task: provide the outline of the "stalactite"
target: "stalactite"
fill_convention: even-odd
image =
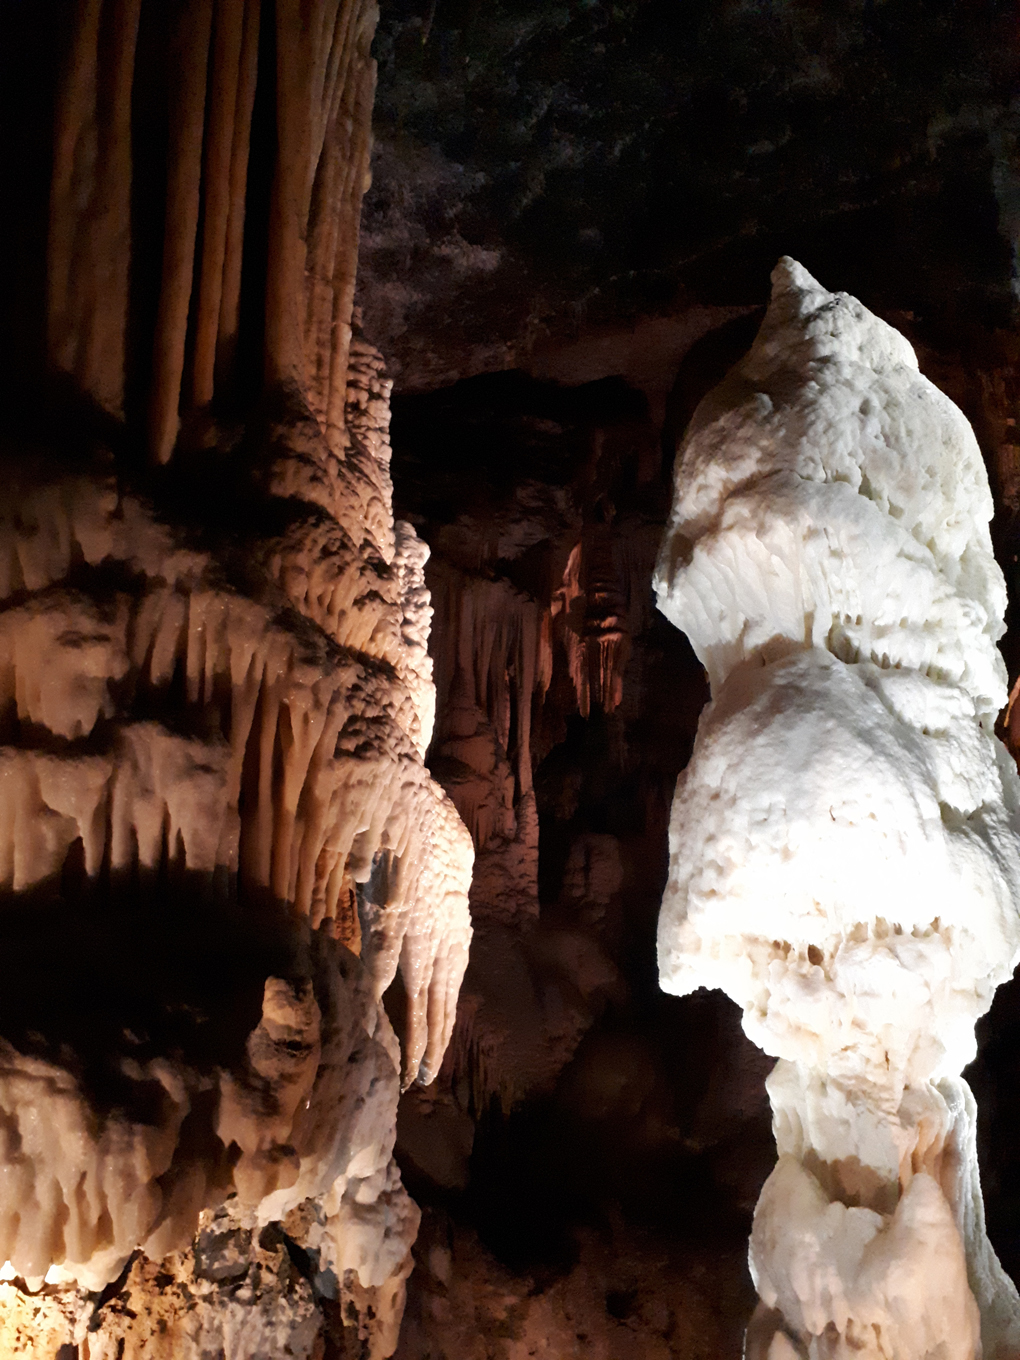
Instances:
[[[225,390],[233,373],[240,321],[240,304],[245,218],[245,205],[252,120],[255,96],[261,19],[260,5],[238,1],[243,11],[243,33],[239,55],[230,155],[229,180],[223,247],[223,269],[219,300],[212,387],[208,380],[207,357],[196,339],[195,402],[200,406],[210,401],[217,390]],[[224,53],[224,80],[228,79],[230,50]],[[216,274],[212,276],[209,292],[210,306],[216,289]]]
[[[131,91],[141,0],[78,0],[68,64],[56,112],[49,243],[48,300],[49,351],[53,363],[101,406],[117,416],[123,413],[130,248],[131,138]]]
[[[246,10],[256,11],[239,0],[222,1],[215,9],[211,70],[210,109],[207,121],[202,180],[206,186],[197,296],[193,325],[194,331],[192,397],[197,408],[207,407],[215,393],[215,365],[230,239],[230,220],[233,194],[243,193],[244,178],[237,182],[232,171],[236,143],[240,142],[246,162],[251,100],[246,85],[246,64],[242,59]]]
[[[179,12],[173,46],[173,68],[181,74],[174,82],[171,108],[161,288],[155,329],[149,439],[153,456],[158,463],[168,462],[177,439],[186,342],[192,292],[197,232],[201,205],[203,135],[207,101],[206,85],[214,0],[190,0]]]
[[[639,708],[637,693],[629,694],[630,712],[622,712],[630,636],[647,628],[652,607],[630,581],[648,578],[657,547],[655,526],[630,514],[617,520],[610,494],[645,429],[588,427],[581,394],[571,394],[581,428],[555,427],[576,460],[578,443],[587,455],[568,487],[542,488],[522,469],[521,480],[499,492],[488,486],[484,469],[464,487],[456,520],[425,525],[434,554],[426,568],[437,618],[433,642],[438,720],[428,762],[472,834],[477,853],[470,896],[476,933],[452,1047],[438,1095],[422,1096],[418,1104],[456,1106],[465,1087],[477,1111],[496,1101],[506,1112],[526,1097],[550,1091],[617,981],[615,970],[600,948],[571,929],[557,931],[551,920],[568,915],[565,901],[548,900],[549,916],[543,922],[539,909],[539,814],[533,771],[562,737],[561,720],[575,709],[587,719],[611,718],[605,727],[618,734]],[[474,414],[467,384],[466,409]],[[543,402],[564,399],[545,392]]]
[[[297,2],[277,5],[266,19],[260,0],[183,0],[166,11],[171,43],[166,56],[170,104],[158,307],[151,339],[152,369],[146,437],[153,460],[166,463],[184,430],[185,441],[209,437],[190,417],[235,398],[247,382],[282,386],[299,396],[334,449],[343,445],[360,202],[368,177],[374,68],[369,53],[376,12],[367,0],[321,0],[307,16]],[[150,73],[134,69],[141,0],[80,0],[72,51],[58,111],[50,229],[49,352],[54,368],[71,376],[80,390],[117,416],[124,413],[126,337],[134,320],[127,282],[131,255],[133,162],[158,153],[132,126],[132,87]],[[246,203],[256,85],[275,88],[275,171],[270,192],[267,276],[243,278]],[[236,366],[242,292],[265,288],[263,373],[239,373]],[[259,33],[264,22],[273,24],[274,71],[259,69]]]
[[[623,697],[623,675],[629,651],[629,605],[625,579],[617,561],[620,549],[610,523],[599,522],[587,527],[568,559],[562,582],[553,596],[552,615],[559,620],[579,712],[586,718],[594,705],[607,714],[618,709]]]
[[[56,111],[46,307],[49,363],[89,445],[6,455],[0,526],[0,878],[8,956],[38,967],[40,930],[57,940],[41,997],[8,988],[0,1021],[0,1347],[88,1346],[90,1356],[320,1354],[329,1324],[319,1289],[332,1290],[364,1353],[377,1360],[393,1351],[418,1218],[392,1157],[399,1087],[435,1076],[450,1038],[471,934],[468,898],[473,847],[454,807],[423,766],[434,717],[424,545],[392,516],[388,384],[380,356],[352,331],[358,219],[368,173],[375,9],[369,0],[173,0],[77,0]],[[131,1308],[97,1315],[93,1295],[125,1270]],[[276,1250],[285,1239],[308,1256],[308,1276],[295,1286]],[[382,1002],[397,974],[408,1005],[397,1037]],[[239,1272],[204,1274],[226,1239],[239,1243]],[[21,1291],[50,1285],[30,1319]],[[222,1284],[252,1270],[247,1292]]]

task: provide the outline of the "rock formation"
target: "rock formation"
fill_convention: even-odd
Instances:
[[[921,374],[905,339],[845,294],[828,294],[798,264],[784,258],[774,272],[772,303],[751,351],[698,408],[676,462],[673,506],[654,579],[660,607],[689,636],[711,679],[712,697],[672,807],[669,876],[659,923],[660,984],[671,993],[720,986],[742,1007],[745,1031],[778,1062],[769,1080],[779,1160],[760,1197],[751,1240],[751,1267],[762,1302],[748,1335],[748,1354],[778,1360],[859,1355],[891,1360],[967,1360],[1020,1353],[1020,1302],[986,1240],[976,1160],[974,1102],[959,1072],[975,1055],[973,1028],[1020,955],[1020,786],[1013,761],[992,734],[1007,678],[995,644],[1002,631],[1005,590],[987,532],[992,505],[978,444],[960,411]]]
[[[745,1264],[750,1211],[773,1161],[763,1063],[719,994],[678,1001],[659,992],[654,971],[655,922],[665,877],[669,804],[707,693],[700,666],[683,637],[655,610],[650,581],[669,502],[655,418],[629,383],[581,374],[567,387],[514,374],[480,376],[439,392],[395,397],[393,430],[395,502],[433,550],[425,571],[433,596],[437,731],[428,762],[478,836],[471,893],[474,934],[453,1040],[436,1083],[410,1089],[400,1103],[397,1152],[409,1188],[423,1210],[397,1360],[436,1356],[505,1360],[536,1348],[614,1360],[627,1356],[680,1360],[738,1355],[753,1296]],[[623,635],[611,654],[615,684],[597,689],[605,635]],[[538,822],[524,820],[524,790],[533,790]],[[588,680],[588,712],[582,717],[578,675]],[[521,766],[523,732],[532,769]]]
[[[507,1111],[529,1094],[550,1090],[617,981],[615,969],[592,937],[546,910],[540,920],[539,817],[534,775],[567,713],[612,715],[620,705],[631,629],[652,609],[646,589],[631,597],[623,549],[612,539],[610,487],[638,440],[649,440],[641,397],[621,382],[565,390],[514,373],[409,401],[414,419],[401,417],[408,401],[396,400],[398,427],[403,437],[399,482],[402,503],[433,549],[425,571],[435,610],[434,655],[438,723],[428,762],[472,834],[476,854],[471,889],[474,943],[443,1087],[467,1081],[476,1113],[494,1099]],[[420,1106],[434,1129],[439,1090],[412,1094],[404,1108]],[[619,863],[607,872],[606,901],[619,889]],[[654,557],[656,537],[647,534],[646,577]],[[577,877],[588,860],[580,843],[575,850]]]
[[[358,210],[367,175],[375,9],[364,1],[79,0],[56,85],[46,278],[46,348],[29,409],[16,391],[5,401],[0,546],[0,873],[7,985],[0,1016],[0,1348],[6,1353],[126,1357],[337,1353],[349,1328],[366,1355],[393,1353],[418,1216],[392,1159],[399,1087],[434,1077],[451,1034],[471,931],[467,901],[473,847],[454,807],[422,764],[434,717],[424,545],[391,512],[387,384],[379,356],[353,332]]]

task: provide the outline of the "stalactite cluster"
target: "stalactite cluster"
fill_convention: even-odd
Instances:
[[[368,0],[288,0],[270,7],[255,0],[187,0],[161,7],[134,0],[83,0],[77,4],[56,107],[48,259],[48,340],[50,361],[107,412],[137,416],[153,460],[165,464],[192,417],[236,399],[247,383],[262,380],[296,390],[328,439],[342,437],[360,208],[368,174],[374,66],[368,55],[377,13]],[[253,319],[247,296],[254,288],[263,304]],[[254,321],[258,337],[241,334]]]
[[[647,596],[631,580],[650,571],[656,542],[630,514],[617,517],[609,489],[632,474],[630,458],[649,438],[640,397],[622,385],[570,393],[536,384],[521,394],[544,414],[525,417],[523,439],[534,442],[521,467],[511,454],[472,459],[453,484],[445,485],[466,420],[470,440],[486,448],[507,438],[498,421],[502,400],[496,382],[488,399],[480,382],[477,398],[468,385],[423,401],[404,437],[411,446],[434,438],[427,463],[400,466],[403,504],[433,548],[426,570],[436,618],[433,643],[438,723],[428,762],[472,834],[476,853],[470,898],[476,933],[454,1036],[438,1089],[411,1094],[401,1116],[408,1125],[421,1114],[423,1130],[460,1117],[454,1090],[466,1090],[472,1110],[483,1112],[493,1099],[507,1112],[530,1093],[550,1090],[619,980],[596,935],[575,920],[587,904],[608,900],[619,891],[621,872],[612,836],[609,847],[579,842],[571,851],[560,911],[540,881],[538,769],[562,736],[567,714],[619,724],[630,638],[652,614]],[[551,487],[537,480],[543,466],[560,479]],[[479,430],[475,422],[493,419],[495,431]],[[420,493],[408,493],[422,477]]]
[[[96,1356],[317,1354],[349,1343],[378,1358],[394,1350],[418,1216],[392,1159],[399,1088],[435,1076],[452,1031],[470,937],[471,842],[453,805],[422,764],[435,719],[424,545],[392,515],[388,384],[380,355],[354,332],[353,298],[360,203],[369,167],[374,7],[359,0],[179,0],[78,0],[69,16],[55,96],[46,273],[47,371],[37,376],[63,415],[48,426],[20,413],[2,448],[6,495],[0,523],[0,884],[8,962],[24,979],[0,1006],[0,1261],[0,1343],[12,1351],[69,1345]]]

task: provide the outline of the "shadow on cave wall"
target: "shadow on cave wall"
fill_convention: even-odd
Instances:
[[[139,868],[87,878],[80,839],[72,846],[61,874],[23,891],[0,893],[0,916],[5,950],[5,980],[0,996],[0,1037],[22,1054],[39,1058],[71,1073],[98,1116],[114,1111],[140,1122],[158,1122],[136,1104],[143,1085],[122,1075],[124,1061],[139,1065],[167,1057],[201,1073],[239,1068],[244,1062],[246,1041],[261,1019],[266,978],[279,977],[301,988],[313,972],[314,935],[288,905],[259,890],[225,894],[212,875],[187,869],[170,857],[158,871]]]

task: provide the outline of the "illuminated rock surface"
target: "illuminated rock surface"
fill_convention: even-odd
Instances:
[[[391,509],[388,390],[380,356],[355,333],[352,303],[374,71],[369,52],[376,11],[359,0],[265,6],[240,0],[163,5],[92,1],[77,7],[56,92],[47,264],[47,400],[4,433],[0,526],[0,894],[6,983],[0,1016],[0,1352],[101,1357],[318,1355],[347,1346],[377,1358],[394,1351],[419,1215],[392,1160],[400,1088],[435,1076],[450,1037],[469,944],[470,835],[422,762],[434,721],[424,546]]]
[[[653,970],[669,805],[706,690],[684,636],[652,610],[649,581],[670,498],[661,453],[750,340],[775,255],[789,249],[906,329],[924,369],[973,419],[1000,498],[998,552],[1007,572],[1016,546],[1015,336],[1007,316],[1015,154],[1013,13],[897,3],[820,17],[802,6],[455,4],[391,0],[382,9],[374,204],[356,230],[368,163],[374,7],[359,0],[39,0],[2,7],[0,179],[8,198],[0,280],[0,471],[11,571],[0,615],[3,771],[3,1111],[7,1246],[22,1271],[64,1255],[41,1288],[0,1260],[0,1352],[47,1356],[380,1355],[394,1348],[416,1215],[387,1161],[397,1081],[434,1071],[452,1012],[465,905],[440,856],[412,883],[416,841],[456,837],[416,760],[438,712],[429,765],[476,840],[472,965],[440,1078],[402,1097],[396,1156],[423,1215],[398,1356],[514,1360],[530,1349],[614,1360],[713,1360],[736,1354],[753,1293],[745,1262],[751,1208],[773,1163],[762,1058],[720,992],[666,997]],[[1011,1090],[1002,988],[989,1028],[1001,1057],[981,1144],[995,1244],[1015,1272]],[[359,336],[350,305],[356,269],[367,333],[398,380],[397,526],[389,510],[383,361]],[[422,390],[506,364],[526,368],[539,391],[508,371],[496,431],[465,392]],[[419,497],[407,485],[410,424],[429,442]],[[65,1273],[98,1285],[137,1239],[147,1249],[90,1298]],[[465,415],[466,457],[455,455],[443,403]],[[434,606],[435,692],[424,641]],[[408,806],[407,857],[392,854]]]
[[[672,806],[670,871],[659,922],[659,979],[668,992],[720,986],[743,1008],[745,1032],[779,1061],[768,1082],[780,1159],[759,1200],[751,1243],[751,1269],[764,1304],[748,1335],[751,1355],[969,1358],[984,1355],[1011,1354],[1020,1343],[1020,1304],[985,1238],[974,1148],[975,1106],[959,1071],[974,1055],[973,1028],[1020,952],[1020,786],[1013,763],[990,730],[1005,697],[1005,670],[996,650],[1006,596],[987,533],[992,504],[978,447],[964,416],[920,374],[908,342],[846,294],[828,294],[795,262],[784,258],[773,274],[773,301],[751,351],[698,408],[678,458],[672,510],[655,578],[660,607],[691,639],[711,678],[713,696]]]

